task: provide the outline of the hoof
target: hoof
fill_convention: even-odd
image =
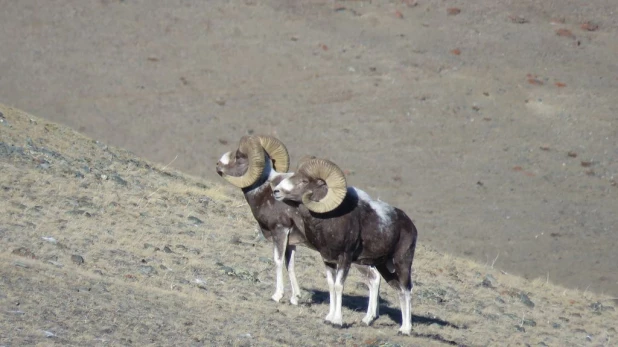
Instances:
[[[290,299],[290,303],[293,305],[298,305],[299,301],[298,297],[291,297]]]
[[[378,318],[376,317],[364,317],[362,320],[363,323],[368,326],[372,325],[372,323]]]
[[[278,294],[276,293],[270,298],[274,301],[278,303],[279,303],[281,299],[283,296],[283,294]]]
[[[407,331],[399,329],[397,335],[399,336],[406,335],[404,336],[409,336],[411,335],[411,331],[409,330]]]

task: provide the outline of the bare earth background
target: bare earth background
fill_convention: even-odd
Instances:
[[[509,274],[489,263],[481,264],[439,252],[423,243],[418,247],[414,263],[413,320],[412,336],[397,336],[396,331],[401,322],[397,293],[383,283],[380,292],[380,316],[369,328],[360,321],[367,306],[367,291],[354,269],[345,285],[343,300],[344,330],[321,323],[328,310],[327,286],[318,253],[300,248],[296,268],[302,292],[299,306],[289,304],[289,285],[282,303],[270,301],[274,285],[272,245],[259,236],[255,222],[242,195],[228,184],[210,182],[134,156],[128,152],[86,137],[66,127],[0,104],[0,282],[0,346],[296,346],[404,347],[411,346],[615,346],[618,298],[583,290],[566,289],[545,278],[531,281]]]
[[[287,1],[265,0],[226,1],[134,0],[70,1],[0,0],[0,102],[69,126],[103,142],[128,149],[138,155],[200,177],[206,181],[221,181],[214,173],[214,163],[222,153],[233,148],[241,135],[252,132],[277,135],[289,148],[293,162],[305,154],[329,157],[349,172],[349,182],[411,214],[420,231],[419,243],[531,278],[543,278],[562,285],[600,293],[618,295],[618,115],[618,18],[615,0],[479,1]]]

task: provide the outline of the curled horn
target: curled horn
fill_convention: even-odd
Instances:
[[[306,155],[302,157],[301,158],[297,165],[297,172],[302,165],[310,160],[315,159],[317,159],[318,158],[312,155]]]
[[[274,137],[270,136],[266,136],[260,135],[258,137],[260,141],[261,145],[270,157],[273,163],[273,167],[275,171],[284,173],[288,171],[289,167],[289,154],[287,149],[281,141]]]
[[[319,213],[325,213],[333,210],[341,204],[347,193],[347,185],[345,176],[339,167],[330,161],[323,159],[314,158],[304,161],[298,171],[310,177],[324,180],[328,189],[326,196],[319,201],[312,201],[309,197],[312,193],[311,191],[304,194],[302,198],[303,204],[311,211]]]
[[[263,148],[258,137],[252,136],[243,136],[240,141],[238,151],[247,155],[249,165],[246,172],[242,176],[238,176],[223,175],[223,178],[232,184],[240,188],[245,188],[255,183],[259,178],[261,176],[265,166],[265,157],[263,152]]]

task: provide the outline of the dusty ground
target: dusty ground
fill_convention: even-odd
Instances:
[[[491,265],[476,263],[440,253],[423,244],[417,250],[413,304],[413,337],[395,335],[401,320],[395,292],[383,283],[381,290],[380,318],[369,328],[360,323],[367,305],[366,291],[354,270],[346,285],[344,299],[344,329],[336,329],[321,322],[328,309],[326,281],[318,254],[303,248],[299,249],[297,271],[303,294],[301,306],[288,305],[289,286],[283,304],[270,301],[274,285],[271,245],[260,238],[244,198],[226,184],[212,183],[136,157],[131,154],[83,136],[67,128],[1,105],[0,150],[0,270],[0,346],[60,345],[65,346],[377,346],[611,346],[618,339],[615,324],[618,320],[617,299],[587,291],[577,291],[554,285],[546,279],[530,281],[507,274]]]
[[[420,232],[420,243],[533,279],[540,278],[582,290],[618,295],[618,213],[618,59],[618,19],[615,0],[479,1],[280,1],[276,0],[212,1],[149,0],[53,1],[0,1],[0,94],[1,102],[70,126],[105,143],[121,146],[154,161],[218,183],[213,162],[247,132],[276,134],[288,145],[293,161],[306,154],[329,157],[350,172],[350,182],[412,214]]]

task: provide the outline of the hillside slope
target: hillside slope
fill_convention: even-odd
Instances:
[[[258,346],[294,345],[299,346],[434,346],[538,345],[545,346],[614,345],[617,340],[615,299],[587,292],[569,291],[543,279],[531,282],[509,275],[487,264],[478,264],[441,254],[420,244],[416,255],[413,306],[413,337],[396,336],[400,315],[395,292],[382,283],[380,317],[370,328],[360,322],[366,307],[366,290],[353,271],[344,292],[344,329],[336,329],[321,323],[328,309],[327,287],[318,255],[304,248],[298,252],[297,273],[304,293],[303,304],[297,307],[287,304],[288,287],[284,303],[278,304],[269,300],[274,284],[271,246],[260,237],[246,204],[238,192],[222,182],[207,182],[135,157],[125,150],[109,147],[71,130],[0,104],[0,317],[0,346],[46,345],[99,346],[109,345]]]

